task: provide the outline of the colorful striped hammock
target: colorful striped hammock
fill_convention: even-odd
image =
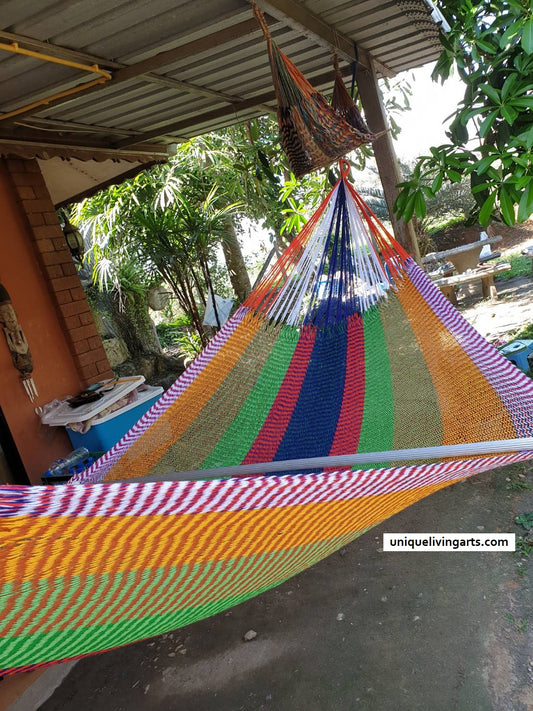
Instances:
[[[288,579],[423,497],[475,473],[532,457],[533,382],[502,356],[465,321],[381,225],[348,182],[344,165],[340,179],[314,216],[247,300],[184,374],[118,444],[68,487],[0,486],[0,674],[8,674],[106,650],[166,632],[227,609]],[[202,480],[177,481],[174,473],[190,470]]]
[[[335,80],[332,106],[310,83],[293,63],[278,47],[271,37],[266,20],[256,4],[252,2],[254,11],[266,38],[273,81],[278,107],[278,121],[281,143],[294,175],[299,178],[310,172],[330,165],[351,151],[380,137],[368,129],[357,107],[346,90],[335,57],[334,62]]]

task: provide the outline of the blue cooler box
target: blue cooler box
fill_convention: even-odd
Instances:
[[[528,359],[528,355],[533,352],[533,340],[527,340],[517,340],[510,343],[500,349],[500,353],[513,363],[518,367],[526,372],[530,370]]]
[[[66,430],[74,449],[81,447],[85,447],[91,452],[109,451],[122,437],[163,394],[163,387],[145,386],[146,389],[139,392],[136,401],[99,419],[95,419],[89,430],[83,434],[66,427]]]

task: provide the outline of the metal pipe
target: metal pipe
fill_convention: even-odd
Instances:
[[[19,46],[18,42],[13,42],[10,44],[0,43],[0,50],[8,51],[13,53],[20,54],[45,61],[46,61],[98,74],[108,80],[111,79],[111,74],[105,70],[100,69],[97,64],[88,65],[35,51],[33,50],[29,50]]]
[[[407,462],[430,460],[454,459],[469,456],[492,455],[528,451],[533,451],[533,437],[486,442],[466,443],[419,448],[319,457],[315,457],[204,469],[153,475],[142,477],[140,481],[188,481],[260,474],[284,473],[296,470],[313,470],[320,471],[325,468],[346,469],[362,465]]]
[[[0,121],[2,121],[27,112],[40,106],[45,106],[56,99],[63,98],[78,93],[96,85],[102,84],[111,79],[111,74],[108,72],[99,68],[97,64],[88,65],[54,56],[49,55],[20,47],[17,41],[10,44],[0,43],[0,50],[7,51],[73,68],[99,75],[99,78],[82,84],[36,101],[9,112],[3,113],[0,117]]]

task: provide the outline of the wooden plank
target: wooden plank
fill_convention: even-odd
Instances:
[[[433,280],[433,284],[439,287],[456,286],[476,281],[488,277],[492,277],[496,274],[511,270],[512,264],[503,262],[498,264],[482,267],[472,271],[459,274],[448,277],[444,277]]]
[[[38,131],[41,129],[48,131],[94,134],[101,134],[106,135],[113,134],[119,136],[134,136],[136,132],[128,129],[86,124],[80,122],[68,121],[57,119],[49,119],[37,117],[33,117],[28,120],[28,123],[21,123],[18,125]],[[18,135],[21,135],[19,131]]]
[[[490,298],[493,304],[498,300],[498,294],[494,280],[496,274],[511,270],[512,265],[508,263],[497,264],[479,268],[473,271],[434,280],[433,282],[453,305],[457,306],[457,297],[455,289],[464,284],[481,281],[482,293],[483,298]]]

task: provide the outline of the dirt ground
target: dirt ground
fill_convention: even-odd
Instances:
[[[462,285],[458,291],[458,309],[469,322],[490,342],[496,345],[512,340],[513,336],[526,325],[533,322],[533,274],[504,281],[496,281],[499,299],[495,304],[481,298],[481,283]],[[508,259],[510,254],[519,253],[523,249],[533,245],[533,220],[513,227],[501,225],[491,227],[494,234],[501,234],[503,241],[493,246],[493,250],[499,250],[503,259]]]

